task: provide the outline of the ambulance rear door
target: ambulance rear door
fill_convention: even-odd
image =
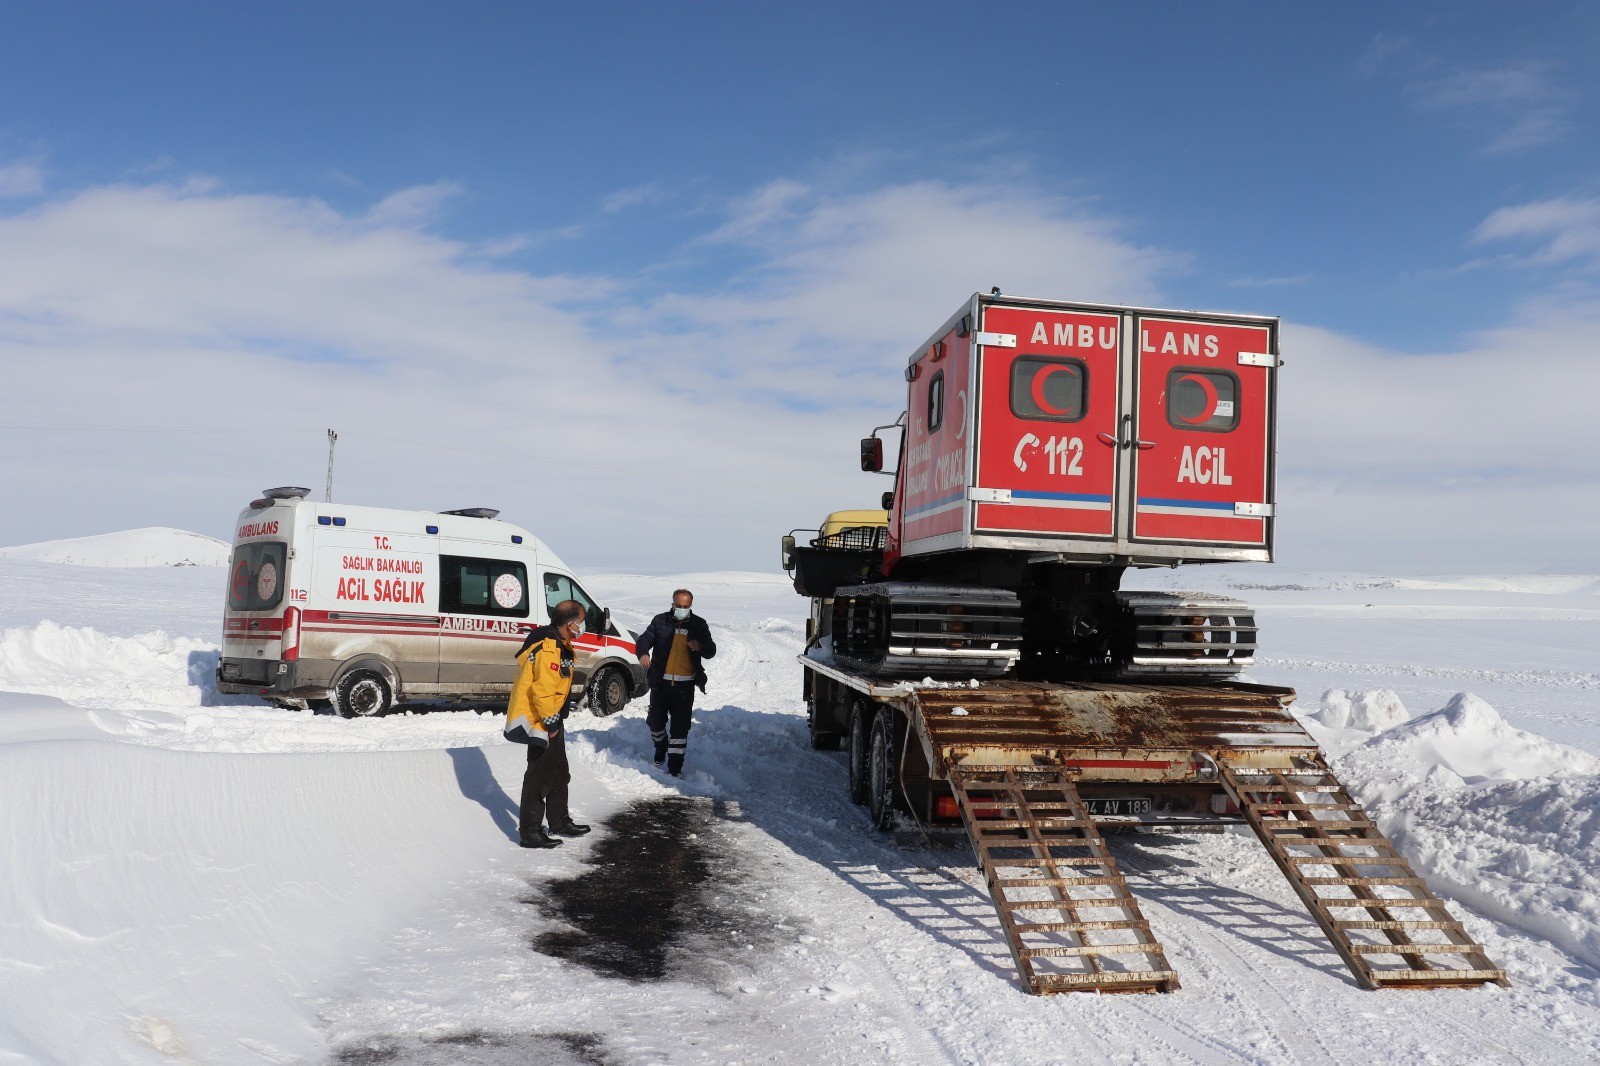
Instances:
[[[1122,316],[1111,312],[1050,307],[986,305],[979,334],[977,475],[968,495],[975,501],[974,543],[1002,546],[1039,542],[1057,550],[1073,551],[1072,541],[1086,541],[1083,551],[1104,552],[1116,533],[1119,387]]]
[[[1275,320],[1244,322],[1141,316],[1135,318],[1133,374],[1132,493],[1129,534],[1136,547],[1171,544],[1173,557],[1269,559],[1274,517],[1273,429],[1278,340]],[[1197,556],[1182,550],[1188,544],[1201,548]]]

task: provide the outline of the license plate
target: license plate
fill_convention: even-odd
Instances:
[[[1106,797],[1104,798],[1089,798],[1085,800],[1090,815],[1096,817],[1117,817],[1144,816],[1150,814],[1152,803],[1148,797]]]

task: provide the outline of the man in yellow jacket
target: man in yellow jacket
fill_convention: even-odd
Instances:
[[[585,608],[575,600],[564,600],[551,608],[549,625],[530,632],[517,656],[521,665],[508,704],[506,736],[528,745],[527,767],[522,788],[519,824],[520,846],[530,848],[554,848],[563,842],[555,836],[580,836],[589,832],[591,827],[573,822],[568,805],[569,770],[564,743],[563,714],[571,691],[574,656],[572,642],[584,632]],[[549,833],[543,826],[548,817]]]

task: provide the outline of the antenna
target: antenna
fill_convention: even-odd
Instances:
[[[330,427],[327,431],[328,443],[328,460],[325,495],[325,502],[332,503],[332,498],[334,463],[334,450],[338,434]]]

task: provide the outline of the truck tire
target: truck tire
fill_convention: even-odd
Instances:
[[[607,717],[620,711],[625,707],[631,696],[629,680],[623,670],[614,666],[607,666],[591,677],[586,687],[585,697],[591,713],[598,717]]]
[[[888,831],[895,826],[894,799],[898,784],[897,780],[898,754],[894,736],[896,716],[892,710],[885,708],[873,716],[870,741],[868,810],[871,823],[879,831]]]
[[[808,733],[811,746],[814,750],[825,751],[837,750],[841,741],[838,732],[820,728],[818,720],[818,706],[815,695],[807,700],[807,715]]]
[[[871,731],[875,714],[873,705],[864,699],[854,701],[851,708],[848,753],[848,790],[851,801],[859,806],[867,804],[870,788],[870,759]]]
[[[381,673],[373,670],[355,670],[344,676],[333,691],[333,706],[341,717],[379,717],[387,714],[393,705],[393,696],[389,683]]]

